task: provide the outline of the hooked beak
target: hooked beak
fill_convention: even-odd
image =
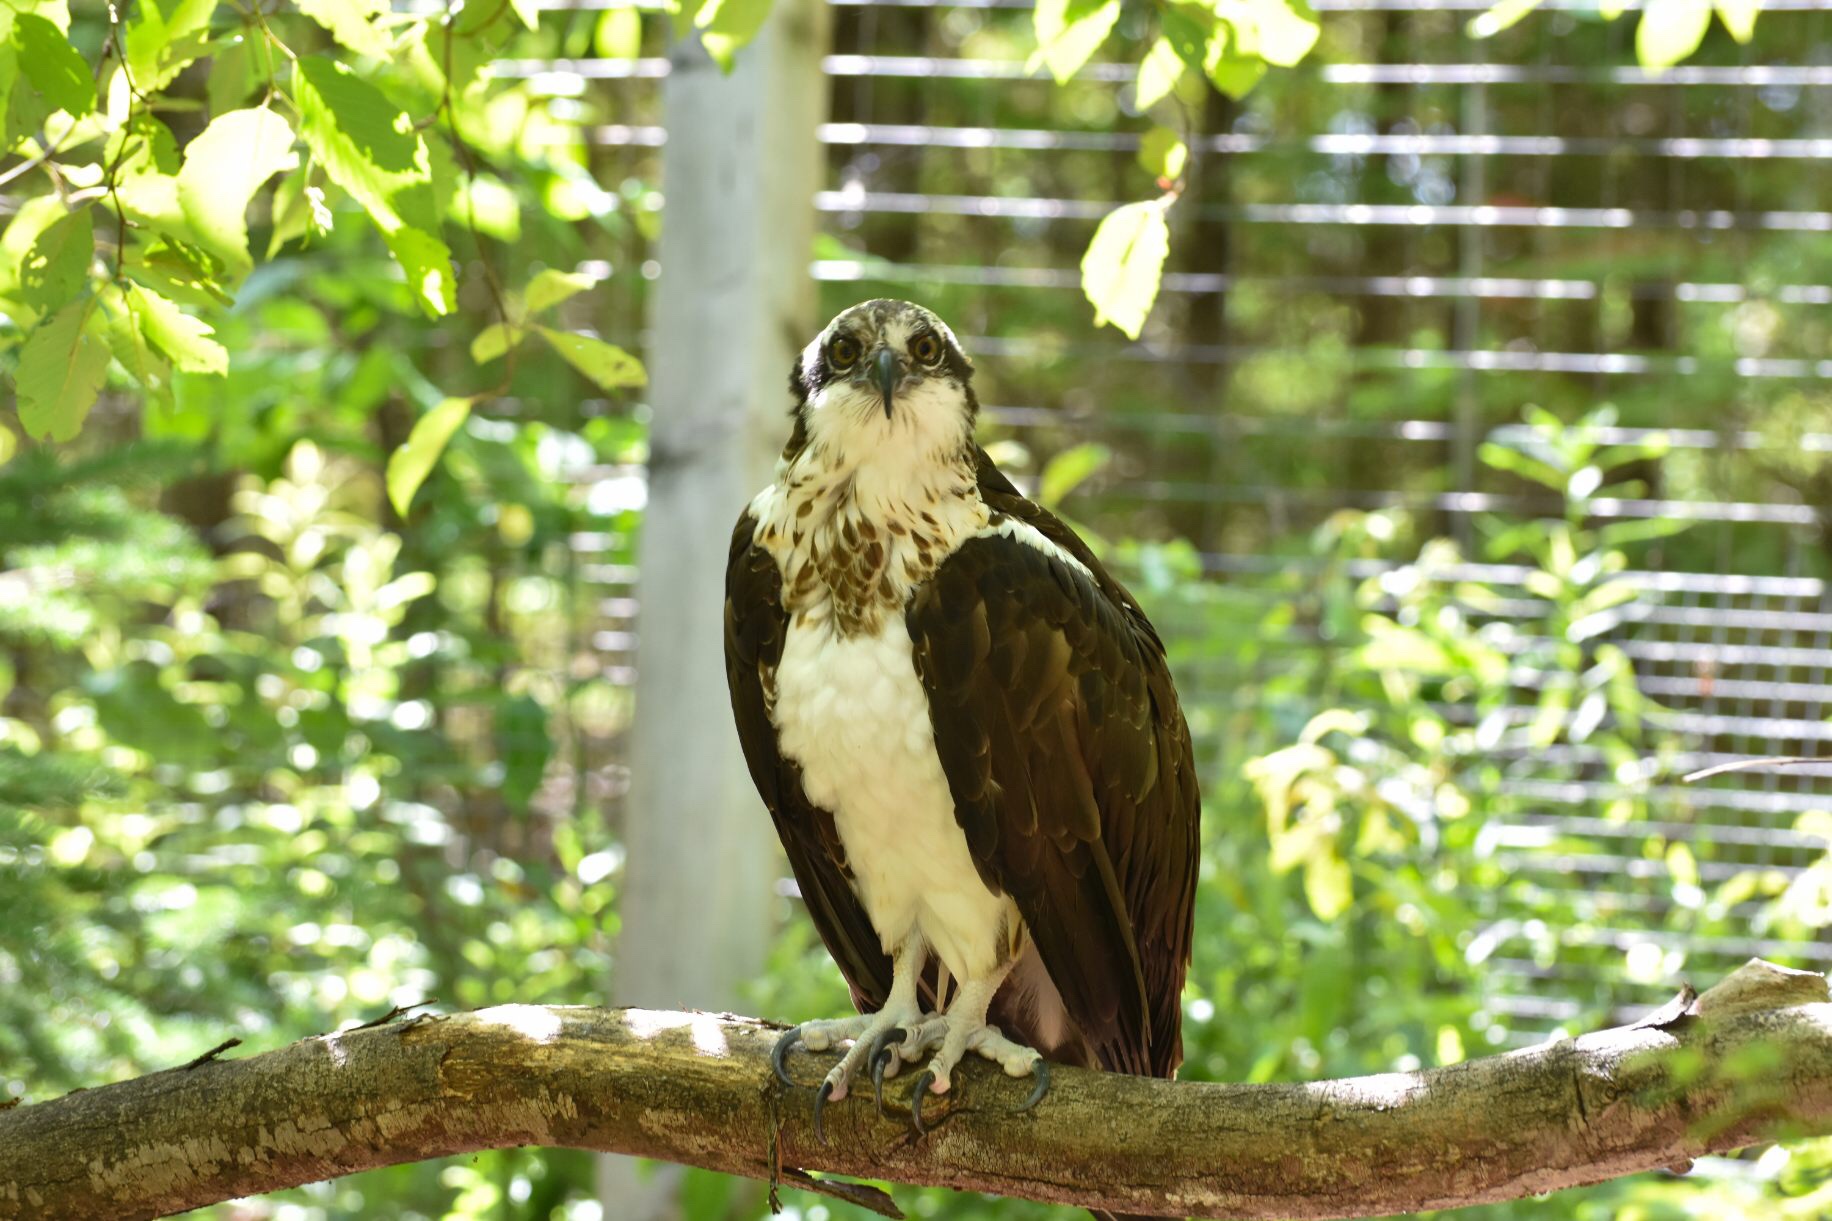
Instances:
[[[877,382],[880,389],[884,411],[887,420],[891,418],[894,390],[901,376],[900,364],[894,352],[886,346],[877,351],[876,360]]]

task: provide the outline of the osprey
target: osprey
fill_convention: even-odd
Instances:
[[[730,546],[724,624],[729,688],[744,753],[818,931],[849,985],[859,1016],[801,1024],[776,1047],[776,1073],[795,1042],[815,1052],[849,1045],[816,1094],[815,1127],[867,1064],[882,1103],[882,1078],[931,1054],[912,1095],[911,1122],[922,1132],[924,1097],[947,1092],[955,1066],[970,1051],[1037,1081],[1026,1108],[1044,1096],[1048,1060],[1141,1075],[1172,1076],[1181,1060],[1180,999],[1191,943],[1199,812],[1191,744],[1158,637],[1136,602],[1066,525],[1016,490],[973,439],[977,407],[970,364],[949,328],[931,312],[908,302],[874,299],[840,313],[802,353],[791,373],[795,423],[775,476],[740,518]]]

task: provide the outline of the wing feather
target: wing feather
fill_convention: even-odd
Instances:
[[[1158,638],[1134,601],[1062,523],[1018,494],[981,455],[981,494],[992,508],[1029,524],[1080,562],[1082,569],[1022,540],[992,534],[964,542],[911,601],[907,615],[918,673],[930,697],[937,746],[975,862],[987,884],[1013,897],[1068,1012],[1104,1068],[1169,1076],[1181,1060],[1180,999],[1192,929],[1199,809],[1191,745]]]

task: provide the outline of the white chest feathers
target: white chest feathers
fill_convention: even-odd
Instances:
[[[927,696],[914,670],[911,643],[902,614],[886,615],[874,633],[846,635],[829,616],[793,616],[776,674],[773,712],[783,754],[799,763],[808,799],[833,813],[853,877],[853,885],[887,953],[916,927],[955,978],[969,979],[991,974],[1008,954],[1020,919],[1010,901],[987,890],[975,869],[935,747]]]

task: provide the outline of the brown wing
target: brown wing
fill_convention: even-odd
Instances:
[[[1189,953],[1198,852],[1199,801],[1190,741],[1157,636],[1129,594],[1103,570],[1077,537],[1046,511],[1020,497],[982,455],[981,491],[991,508],[1027,522],[1082,562],[1087,573],[1025,542],[1000,536],[971,539],[946,560],[911,602],[907,616],[918,674],[929,692],[937,746],[974,859],[986,883],[1013,897],[1068,1012],[1107,1069],[1168,1077],[1181,1060],[1180,996]]]
[[[842,847],[830,812],[811,803],[803,791],[799,766],[781,755],[770,710],[776,670],[786,638],[788,618],[782,604],[780,571],[772,555],[752,542],[757,519],[747,513],[734,531],[727,569],[724,632],[728,683],[739,736],[752,778],[771,815],[814,925],[851,988],[855,1007],[868,1012],[882,1007],[891,985],[892,965],[849,882]]]

